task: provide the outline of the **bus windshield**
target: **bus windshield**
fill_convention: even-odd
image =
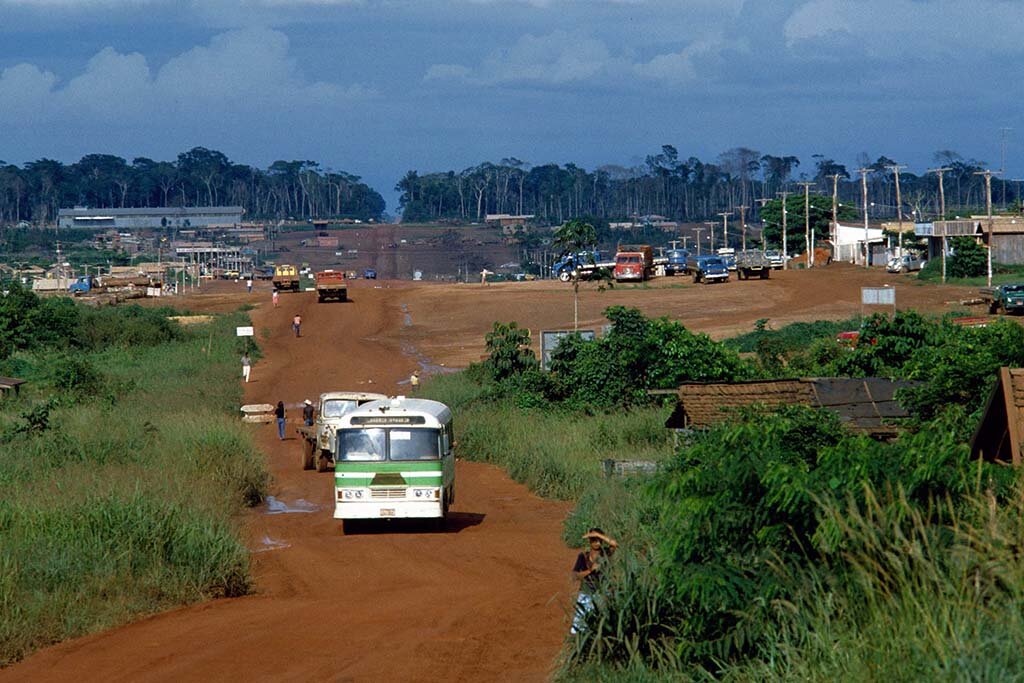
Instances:
[[[437,460],[440,456],[439,443],[439,430],[433,429],[381,428],[368,428],[364,429],[338,429],[338,460],[343,461],[390,461]]]

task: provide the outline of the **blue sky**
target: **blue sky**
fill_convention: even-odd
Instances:
[[[862,153],[873,159],[884,154],[921,173],[941,148],[1000,167],[1001,127],[1014,128],[1006,136],[1006,176],[1023,176],[1024,8],[1018,0],[796,0],[779,2],[720,0],[0,0],[0,160],[19,165],[45,156],[71,163],[89,152],[168,159],[196,145],[222,150],[234,161],[265,167],[277,159],[314,159],[325,167],[360,174],[396,208],[393,186],[406,170],[458,170],[479,162],[514,156],[531,163],[636,164],[666,143],[708,162],[734,146],[799,157],[806,172],[819,152],[853,168]]]

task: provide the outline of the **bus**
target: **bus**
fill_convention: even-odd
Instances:
[[[439,520],[443,524],[455,495],[455,460],[451,410],[442,402],[415,398],[398,397],[366,403],[343,417],[335,433],[335,520],[361,520],[411,518]]]

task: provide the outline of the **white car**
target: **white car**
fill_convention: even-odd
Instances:
[[[899,273],[904,272],[919,271],[926,265],[927,261],[923,258],[915,254],[907,254],[897,256],[890,259],[887,265],[887,271],[891,273]]]

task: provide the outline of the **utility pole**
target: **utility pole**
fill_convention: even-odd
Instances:
[[[992,260],[993,238],[993,220],[992,209],[991,186],[991,176],[1000,173],[1000,171],[985,170],[974,172],[974,175],[981,175],[985,178],[986,196],[987,232],[988,236],[987,269],[987,286],[992,286]]]
[[[766,245],[764,227],[764,221],[762,217],[761,248],[763,252],[766,248]],[[769,200],[768,198],[760,198],[755,200],[760,203],[762,210]]]
[[[729,248],[728,235],[728,218],[731,212],[721,212],[717,214],[723,218],[723,248]]]
[[[1008,135],[1013,129],[1009,127],[1000,127],[1001,139],[1001,163],[999,171],[1000,174],[1005,173],[1005,167],[1006,145]],[[1006,184],[1005,180],[1002,184],[1002,207],[1005,212],[1006,207]]]
[[[946,167],[930,169],[926,172],[935,173],[938,175],[940,206],[940,217],[942,221],[946,220],[945,216],[946,212],[944,193],[943,174],[953,169]],[[942,238],[942,283],[946,283],[946,269],[947,239],[946,232],[944,227]]]
[[[775,193],[782,198],[782,240],[783,262],[783,269],[788,270],[787,223],[787,203],[788,191],[783,191]]]
[[[865,260],[865,269],[870,266],[869,222],[868,209],[867,174],[872,170],[867,168],[862,168],[857,170],[861,175],[862,192],[864,223],[864,238]]]
[[[803,186],[805,197],[805,263],[807,268],[812,268],[814,264],[813,243],[811,236],[809,216],[809,188],[816,183],[808,181],[803,181],[796,184]]]
[[[896,203],[898,230],[898,255],[902,257],[902,245],[903,231],[901,199],[899,173],[900,169],[907,167],[904,165],[895,164],[886,167],[894,173],[896,196]]]
[[[710,243],[709,247],[713,254],[714,246],[714,229],[717,223],[713,221],[705,221],[704,224],[709,231],[709,239]]]
[[[835,251],[838,237],[838,184],[839,174],[833,174],[829,176],[833,181],[832,200],[832,224],[830,232],[830,240]],[[834,250],[833,258],[837,255]]]
[[[681,236],[681,237],[683,244],[683,249],[686,250],[687,248],[687,244],[689,237],[687,236]]]
[[[741,216],[741,236],[742,234],[741,243],[741,248],[744,252],[746,249],[746,233],[745,212],[749,207],[745,205],[738,206]]]
[[[700,233],[706,229],[704,228],[700,228],[696,227],[692,229],[696,234],[697,256],[701,255],[701,248]]]

